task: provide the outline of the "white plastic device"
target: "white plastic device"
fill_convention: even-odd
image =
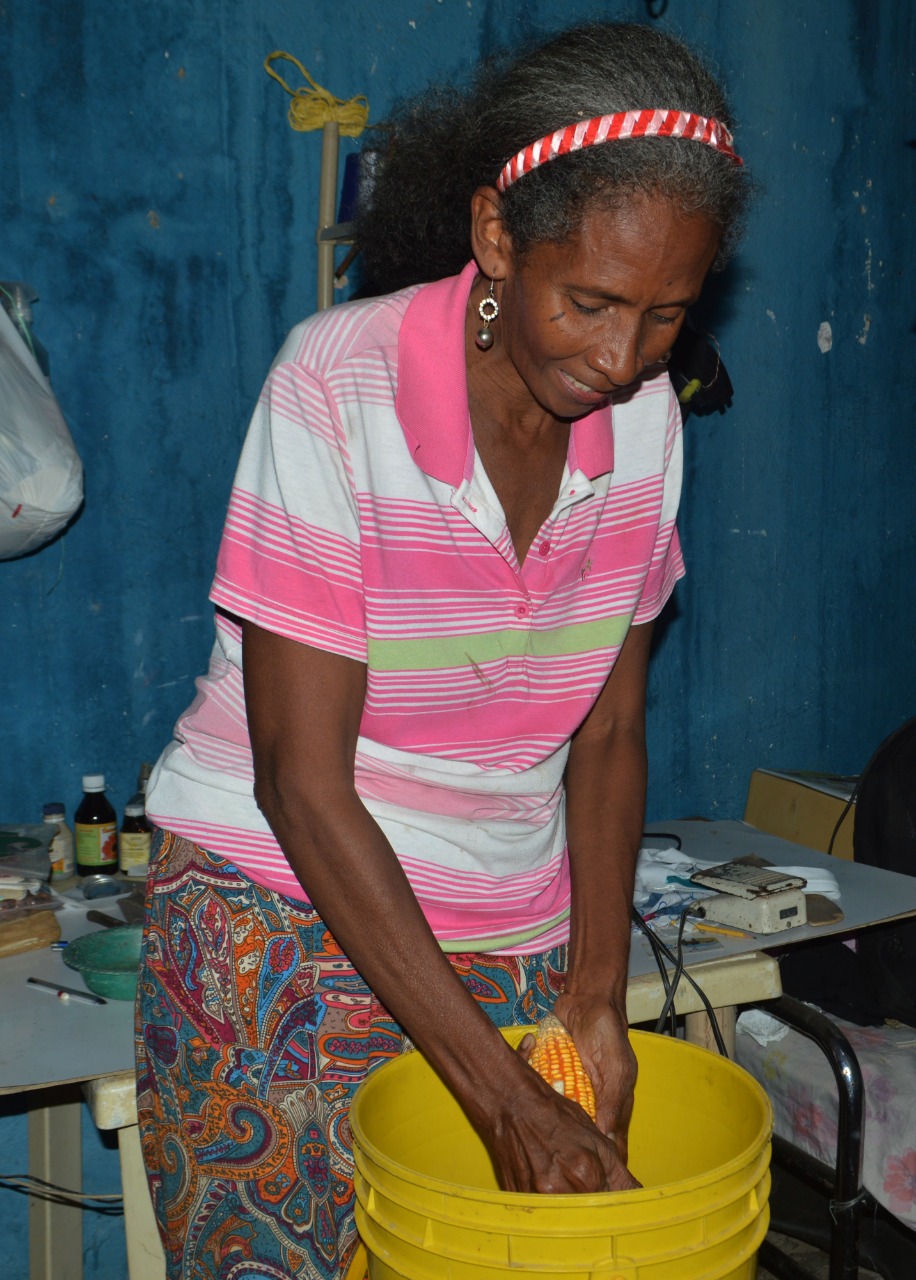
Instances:
[[[719,893],[698,900],[694,907],[695,913],[711,923],[734,927],[756,933],[769,934],[808,923],[805,895],[800,889],[794,888],[747,898],[727,893]]]

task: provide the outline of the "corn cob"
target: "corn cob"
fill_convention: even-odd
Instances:
[[[594,1121],[596,1116],[596,1101],[593,1087],[587,1075],[570,1034],[555,1015],[549,1013],[538,1026],[535,1045],[529,1058],[529,1064],[557,1091],[569,1099],[579,1103]]]

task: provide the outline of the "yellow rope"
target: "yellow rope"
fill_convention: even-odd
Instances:
[[[358,138],[368,122],[369,104],[365,95],[358,95],[349,100],[340,100],[317,83],[297,58],[288,53],[278,50],[269,54],[263,63],[267,73],[278,82],[291,97],[288,113],[289,126],[298,131],[319,130],[326,122],[337,121],[341,135]],[[270,64],[276,59],[284,59],[293,63],[311,87],[293,90]]]

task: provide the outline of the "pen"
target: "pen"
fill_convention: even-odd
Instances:
[[[96,1005],[107,1005],[106,999],[86,992],[66,987],[34,977],[28,977],[27,983],[48,991],[56,995],[58,999],[65,1002],[71,999]]]
[[[741,938],[746,938],[754,935],[747,931],[739,930],[717,925],[697,922],[694,922],[694,928],[701,931],[710,932],[732,937]]]

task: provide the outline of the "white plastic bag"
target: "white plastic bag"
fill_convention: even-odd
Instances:
[[[83,467],[52,389],[6,311],[0,306],[0,559],[9,559],[37,549],[57,534],[78,510],[83,498]]]

